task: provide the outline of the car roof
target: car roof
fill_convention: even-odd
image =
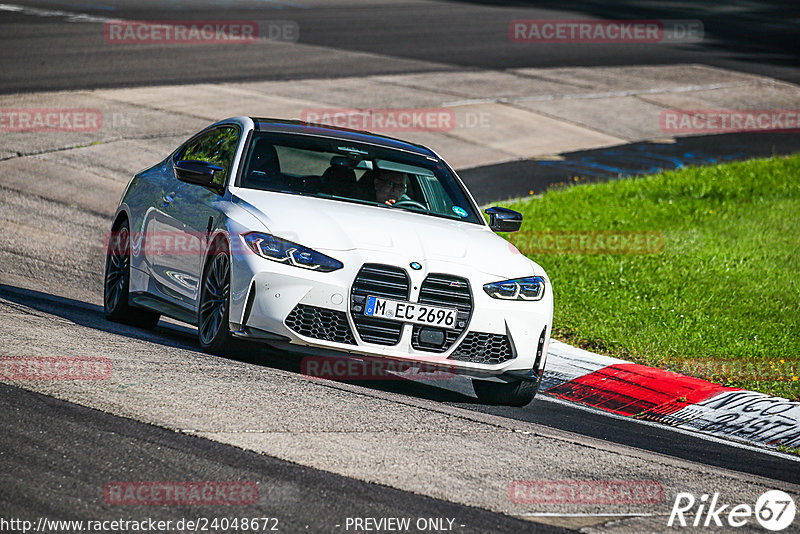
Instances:
[[[438,157],[434,152],[425,146],[394,138],[365,131],[347,129],[295,120],[251,117],[257,131],[304,135],[312,135],[370,144],[392,149],[402,150],[425,156]]]

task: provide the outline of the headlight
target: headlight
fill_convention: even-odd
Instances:
[[[255,253],[262,257],[275,261],[307,269],[323,272],[330,272],[342,268],[343,264],[337,260],[308,248],[266,233],[253,232],[242,235],[243,242]]]
[[[540,300],[544,296],[545,284],[544,278],[539,276],[527,277],[485,284],[483,288],[486,293],[493,298],[507,300],[522,300],[533,301]]]

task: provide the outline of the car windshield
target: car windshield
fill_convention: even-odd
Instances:
[[[425,214],[479,224],[484,220],[478,215],[463,188],[444,164],[436,159],[395,150],[344,140],[317,137],[255,132],[249,146],[245,161],[245,172],[241,175],[239,185],[248,188],[304,195],[413,211]]]

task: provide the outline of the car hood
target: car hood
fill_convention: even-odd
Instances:
[[[403,209],[364,205],[347,202],[256,190],[238,190],[232,200],[251,213],[264,224],[269,233],[311,248],[323,251],[364,250],[385,251],[401,251],[407,256],[423,261],[437,260],[469,265],[482,272],[508,278],[537,274],[543,274],[536,264],[518,252],[514,246],[492,232],[485,226],[414,213]]]

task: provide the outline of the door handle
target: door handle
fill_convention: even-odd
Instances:
[[[173,191],[172,193],[165,194],[162,199],[163,203],[163,207],[168,207],[175,199],[175,194]]]

